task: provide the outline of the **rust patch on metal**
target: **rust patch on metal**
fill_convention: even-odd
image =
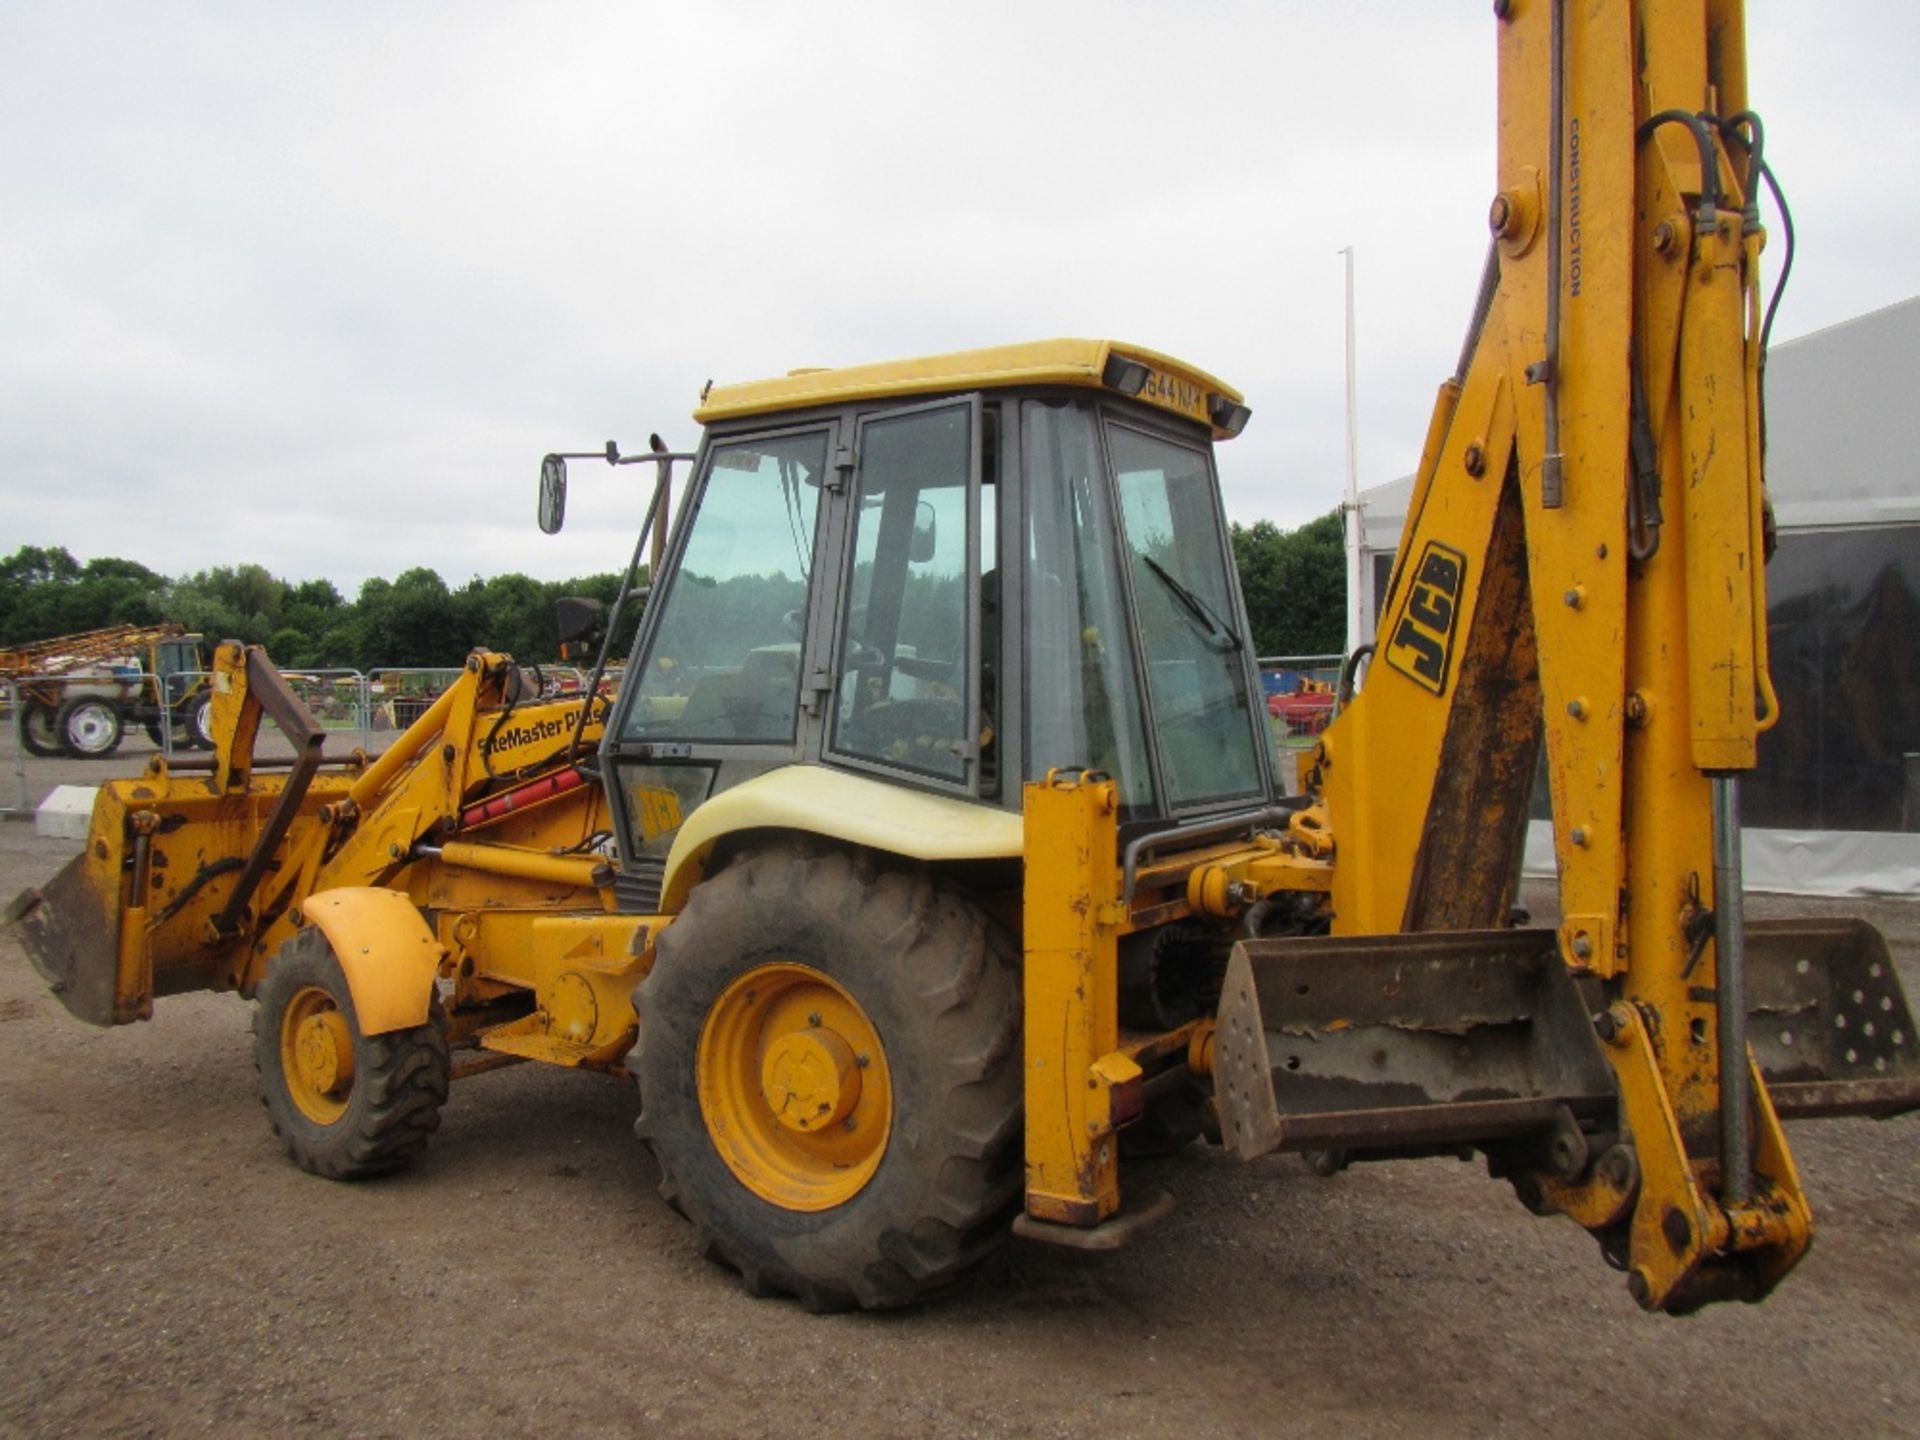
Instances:
[[[1485,929],[1501,925],[1512,902],[1517,856],[1523,841],[1541,736],[1541,697],[1521,501],[1516,483],[1509,479],[1494,521],[1471,627],[1464,639],[1435,784],[1401,927],[1407,931]]]

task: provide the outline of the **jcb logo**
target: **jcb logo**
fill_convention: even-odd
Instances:
[[[1390,665],[1436,695],[1443,694],[1447,683],[1459,609],[1466,578],[1466,556],[1452,548],[1430,540],[1423,551],[1415,574],[1391,626],[1386,658]]]

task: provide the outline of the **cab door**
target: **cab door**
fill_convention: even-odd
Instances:
[[[983,674],[983,650],[997,648],[998,595],[992,499],[982,494],[982,403],[970,396],[862,415],[856,420],[853,474],[836,494],[840,556],[832,625],[818,627],[829,648],[814,654],[810,665],[823,722],[823,759],[830,765],[885,775],[904,783],[973,796],[982,793],[983,753],[995,744],[993,718],[982,698],[992,676]]]

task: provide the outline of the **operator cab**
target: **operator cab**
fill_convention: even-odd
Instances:
[[[1269,741],[1214,469],[1212,443],[1238,433],[1248,415],[1239,395],[1213,378],[1153,352],[1105,341],[1051,341],[711,389],[696,416],[708,429],[602,748],[629,874],[663,863],[683,819],[710,796],[779,766],[824,766],[971,803],[1019,812],[1022,781],[1072,766],[1109,773],[1117,781],[1125,823],[1137,827],[1266,805],[1273,794]]]

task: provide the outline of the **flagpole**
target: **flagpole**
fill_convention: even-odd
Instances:
[[[1350,244],[1339,252],[1345,258],[1345,315],[1347,470],[1343,511],[1346,562],[1346,651],[1350,654],[1369,639],[1366,574],[1364,519],[1359,501],[1358,472],[1356,331],[1355,322],[1355,250]]]

